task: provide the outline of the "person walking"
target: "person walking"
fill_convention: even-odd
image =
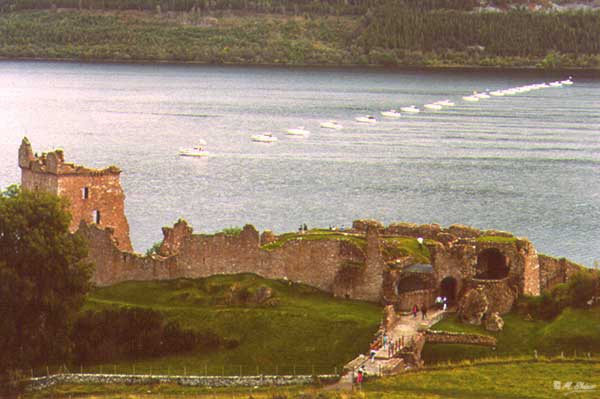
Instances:
[[[419,311],[417,304],[414,304],[412,310],[413,315],[413,319],[416,319],[417,317],[418,309]]]

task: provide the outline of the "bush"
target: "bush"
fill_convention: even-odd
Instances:
[[[80,316],[74,325],[73,336],[75,360],[81,363],[97,361],[108,361],[131,356],[159,356],[170,353],[175,353],[192,350],[201,343],[205,346],[211,346],[220,342],[218,336],[212,332],[200,333],[190,330],[181,328],[177,322],[166,322],[161,314],[154,310],[135,307],[130,308],[110,309],[95,312],[89,311]]]
[[[587,270],[573,275],[567,283],[558,284],[550,290],[543,292],[541,296],[537,297],[529,297],[527,296],[520,298],[516,305],[516,309],[519,314],[526,315],[530,315],[534,318],[544,320],[552,320],[562,312],[566,307],[583,308],[588,307],[588,302],[594,298],[600,295],[600,277],[597,271]]]

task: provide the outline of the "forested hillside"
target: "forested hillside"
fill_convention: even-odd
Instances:
[[[496,66],[552,68],[600,68],[600,10],[546,11],[528,11],[524,1],[492,1],[484,3],[500,7],[491,11],[481,8],[482,3],[472,0],[233,0],[0,0],[0,57],[11,58],[70,59],[100,61],[187,62],[214,63],[306,65],[467,66]]]

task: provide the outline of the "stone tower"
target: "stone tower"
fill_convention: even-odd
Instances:
[[[22,174],[21,186],[25,190],[43,190],[69,199],[69,210],[72,216],[71,223],[69,227],[72,232],[76,231],[82,221],[91,224],[95,224],[111,232],[118,248],[125,251],[133,251],[129,235],[129,226],[124,211],[124,193],[120,184],[120,169],[114,166],[101,169],[88,168],[70,163],[65,163],[63,151],[59,149],[48,153],[44,153],[40,156],[34,155],[29,140],[25,137],[20,145],[18,158]]]

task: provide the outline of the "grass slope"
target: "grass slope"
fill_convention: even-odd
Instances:
[[[497,338],[498,344],[495,350],[490,348],[464,345],[432,344],[426,345],[423,351],[423,358],[427,364],[465,359],[474,359],[483,357],[532,355],[535,349],[541,355],[555,356],[563,352],[567,355],[588,352],[596,353],[600,352],[600,306],[587,310],[566,308],[557,318],[550,322],[536,320],[528,321],[516,313],[511,313],[504,315],[505,325],[502,331],[494,333],[486,331],[480,326],[469,325],[458,322],[456,316],[448,317],[431,328],[435,330],[493,335]]]
[[[179,321],[182,326],[200,331],[210,329],[229,342],[239,342],[239,346],[228,350],[222,346],[211,351],[201,350],[183,355],[143,359],[125,359],[115,365],[102,365],[107,369],[137,370],[176,371],[203,374],[207,367],[210,374],[239,374],[241,365],[243,374],[256,374],[258,366],[261,373],[282,372],[312,373],[314,365],[316,373],[332,372],[358,354],[367,350],[381,319],[381,306],[365,302],[335,299],[331,295],[305,285],[283,281],[267,280],[252,274],[236,275],[221,275],[197,280],[183,279],[169,281],[129,282],[94,290],[87,300],[84,309],[98,309],[117,306],[129,306],[150,307],[163,313],[167,319]],[[228,305],[226,299],[234,286],[244,288],[252,293],[262,287],[270,287],[277,304],[272,306],[246,305]]]

